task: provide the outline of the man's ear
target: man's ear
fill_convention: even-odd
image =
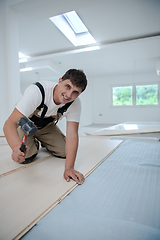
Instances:
[[[57,83],[61,83],[62,82],[62,78],[59,78],[59,82]]]

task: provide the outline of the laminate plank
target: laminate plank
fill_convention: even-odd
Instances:
[[[48,151],[44,149],[40,149],[40,150],[34,162],[26,165],[20,164],[16,162],[14,162],[11,158],[12,151],[9,145],[0,145],[0,178],[12,173],[12,172],[19,171],[19,170],[27,167],[34,164],[38,163],[40,161],[45,160],[50,157],[52,156]]]
[[[160,133],[160,128],[144,128],[146,129],[141,129],[125,130],[114,130],[102,129],[94,132],[88,133],[90,132],[86,132],[85,134],[93,136],[113,136],[128,135],[142,134],[155,133]]]

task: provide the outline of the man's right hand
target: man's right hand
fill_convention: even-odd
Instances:
[[[12,159],[16,162],[17,162],[21,163],[25,161],[25,154],[29,151],[28,150],[26,147],[26,152],[24,155],[24,153],[20,151],[21,143],[21,138],[20,140],[19,135],[17,129],[18,125],[17,123],[20,118],[24,117],[24,115],[22,114],[15,108],[12,113],[6,121],[3,128],[4,133],[7,141],[12,150]]]
[[[28,147],[26,145],[26,149],[25,153],[20,150],[20,146],[16,146],[16,148],[15,146],[12,152],[12,159],[16,162],[21,163],[25,161],[25,157],[28,151]]]

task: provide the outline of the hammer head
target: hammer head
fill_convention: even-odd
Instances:
[[[29,137],[30,137],[36,134],[37,130],[38,130],[37,128],[30,119],[26,117],[23,117],[18,120],[18,124],[21,128],[24,133]]]

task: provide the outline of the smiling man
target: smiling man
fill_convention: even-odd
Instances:
[[[81,185],[84,181],[84,177],[83,174],[75,170],[74,167],[78,146],[78,130],[80,118],[81,106],[80,100],[78,97],[85,89],[87,85],[87,81],[86,76],[83,71],[75,69],[71,69],[66,72],[62,78],[60,78],[58,84],[56,83],[45,81],[39,82],[28,87],[22,97],[9,117],[5,122],[3,130],[7,140],[12,150],[12,159],[16,162],[26,164],[32,162],[38,153],[39,143],[49,151],[56,157],[66,158],[65,165],[64,177],[68,182],[71,178]],[[26,154],[20,151],[23,134],[21,128],[17,126],[17,123],[20,118],[25,116],[29,117],[34,123],[37,126],[38,130],[35,136],[27,138]],[[67,119],[66,138],[57,126],[56,123],[64,117]]]

